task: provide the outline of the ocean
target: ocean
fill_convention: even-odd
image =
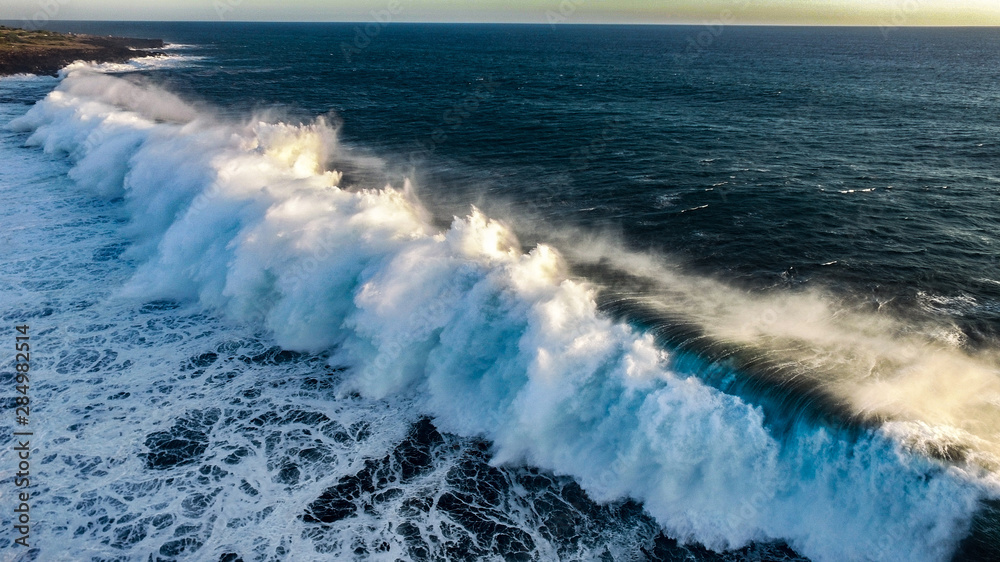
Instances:
[[[0,310],[9,352],[0,371],[6,405],[0,431],[30,433],[30,486],[16,487],[19,436],[0,451],[3,560],[615,560],[1000,560],[1000,58],[996,29],[400,24],[335,24],[50,22],[52,30],[165,39],[165,55],[124,64],[73,64],[55,77],[0,77]],[[15,544],[20,503],[30,504],[30,547]],[[30,377],[14,366],[16,337],[30,337]],[[14,413],[30,397],[30,417]]]

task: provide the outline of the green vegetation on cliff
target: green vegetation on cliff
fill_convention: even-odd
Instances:
[[[140,39],[57,33],[43,30],[29,30],[0,26],[0,75],[23,73],[44,74],[54,74],[61,68],[77,60],[104,62],[125,62],[135,57],[157,54],[149,49],[163,48],[163,41],[153,39]]]

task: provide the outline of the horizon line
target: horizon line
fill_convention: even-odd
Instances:
[[[274,24],[368,24],[376,23],[383,26],[398,25],[513,25],[559,27],[598,26],[678,26],[701,27],[715,26],[734,27],[779,27],[830,28],[884,28],[935,29],[963,29],[968,28],[977,29],[1000,28],[1000,24],[993,23],[979,24],[932,24],[912,25],[887,23],[879,24],[797,23],[768,22],[752,23],[729,23],[708,21],[698,22],[631,22],[627,21],[613,22],[566,22],[550,23],[534,21],[513,21],[507,22],[485,21],[396,21],[380,22],[373,20],[244,20],[237,19],[227,20],[210,19],[204,20],[166,19],[150,20],[65,19],[52,19],[39,23],[29,19],[11,19],[0,17],[0,23],[26,22],[38,27],[53,23],[211,23],[222,24],[245,23]]]

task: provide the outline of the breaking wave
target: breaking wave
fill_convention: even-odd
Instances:
[[[900,341],[916,344],[892,321],[830,314],[822,294],[755,300],[717,282],[683,275],[652,259],[595,244],[559,249],[543,244],[523,249],[512,229],[474,209],[443,230],[435,227],[410,186],[346,185],[338,167],[365,166],[339,145],[336,130],[323,120],[301,126],[256,120],[232,124],[157,87],[75,66],[67,70],[59,86],[10,127],[31,133],[28,143],[70,157],[72,180],[95,195],[120,203],[128,215],[126,257],[139,265],[120,291],[126,297],[196,302],[234,322],[264,327],[282,349],[329,354],[329,365],[349,367],[340,394],[406,400],[444,432],[489,440],[493,465],[525,463],[574,478],[595,501],[636,498],[669,536],[723,550],[779,538],[814,560],[946,560],[968,533],[980,501],[993,495],[988,461],[959,462],[933,452],[934,445],[952,438],[963,447],[983,437],[949,417],[973,393],[978,401],[996,386],[995,366],[942,344],[894,356]],[[796,362],[823,387],[825,372],[837,375],[830,391],[861,411],[874,411],[890,421],[859,429],[827,426],[802,418],[778,429],[750,392],[725,393],[723,381],[750,376],[725,363],[712,363],[658,344],[650,333],[605,315],[597,307],[598,284],[573,276],[566,259],[604,261],[656,283],[643,302],[696,323],[711,339],[757,350],[781,363]],[[932,418],[913,396],[928,396],[930,376],[942,363],[962,365],[971,386],[947,392],[955,408]],[[883,364],[894,360],[901,378],[850,378],[860,365]],[[903,396],[883,388],[905,382]]]

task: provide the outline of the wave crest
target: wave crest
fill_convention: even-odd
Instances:
[[[509,227],[474,210],[443,231],[434,228],[410,190],[346,185],[329,163],[351,157],[338,149],[335,130],[322,121],[303,126],[274,123],[228,124],[160,89],[76,67],[68,70],[60,86],[12,126],[33,132],[28,143],[67,154],[76,162],[71,175],[82,186],[104,197],[122,198],[134,244],[128,255],[140,264],[122,294],[198,301],[240,322],[262,322],[284,348],[331,352],[331,361],[353,367],[349,388],[375,397],[410,396],[447,432],[487,437],[494,445],[494,462],[525,462],[575,477],[595,500],[636,497],[671,536],[722,550],[759,540],[783,539],[814,560],[944,560],[966,532],[983,490],[958,469],[909,452],[886,432],[871,431],[858,438],[802,422],[788,435],[773,435],[761,409],[701,382],[695,369],[629,325],[612,321],[597,311],[594,284],[568,277],[560,251],[542,244],[525,252]]]

